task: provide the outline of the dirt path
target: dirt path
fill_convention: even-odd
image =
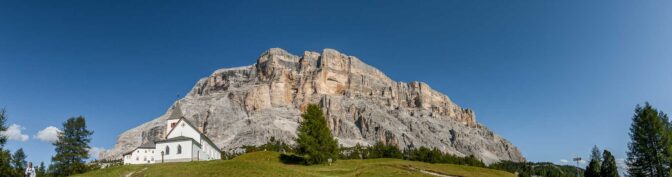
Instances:
[[[430,171],[426,171],[426,170],[419,169],[420,172],[422,173],[431,175],[441,177],[457,177],[455,176],[451,176],[438,173]]]
[[[125,175],[125,177],[130,177],[134,174],[137,173],[134,171],[132,172],[128,173],[130,174]],[[147,167],[143,168],[142,170],[138,171],[137,172],[140,173],[148,169],[147,168]]]
[[[426,170],[416,168],[412,166],[403,166],[408,169],[408,170],[421,172],[421,173],[430,175],[440,177],[459,177],[457,176],[453,176],[447,175],[437,172]]]

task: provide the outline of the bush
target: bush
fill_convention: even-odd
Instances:
[[[358,144],[356,146],[348,148],[341,148],[341,159],[362,159],[385,158],[392,158],[426,162],[431,163],[437,163],[454,164],[481,167],[487,167],[484,163],[474,156],[472,155],[464,157],[459,157],[451,154],[445,153],[436,148],[430,149],[425,147],[406,149],[402,152],[395,145],[387,145],[381,142],[379,142],[374,145],[369,147],[363,147]]]
[[[517,162],[505,161],[501,161],[490,165],[489,168],[498,170],[507,171],[513,173],[518,173],[520,177],[536,176],[555,177],[577,177],[577,168],[573,166],[569,165],[556,165],[552,163],[546,162]],[[578,167],[579,175],[583,175],[584,170],[579,168]]]
[[[286,164],[304,164],[306,163],[303,157],[293,154],[281,154],[280,157],[281,162],[285,163]]]
[[[269,141],[269,142],[260,146],[250,146],[248,145],[240,147],[243,148],[247,153],[251,152],[262,151],[274,151],[283,153],[288,152],[294,152],[294,148],[280,141],[276,141],[275,137],[271,137]]]
[[[403,157],[402,153],[401,152],[396,146],[392,145],[386,145],[382,142],[378,142],[373,146],[369,148],[368,149],[368,154],[367,158],[391,158],[402,159]]]
[[[363,159],[367,158],[368,154],[368,149],[364,147],[363,147],[358,143],[354,147],[344,148],[346,147],[341,147],[341,154],[340,159]]]

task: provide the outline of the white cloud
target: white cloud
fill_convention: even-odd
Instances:
[[[562,159],[559,161],[561,165],[576,165],[576,162],[575,161],[571,161],[564,159]],[[581,160],[580,159],[579,164],[586,164],[586,161],[585,160]]]
[[[53,126],[49,126],[42,130],[37,133],[37,134],[33,137],[42,141],[53,143],[57,141],[58,139],[58,134],[62,131]]]
[[[4,131],[0,132],[0,135],[4,136],[8,138],[8,140],[13,140],[25,142],[26,141],[29,139],[29,136],[25,134],[22,133],[23,130],[25,130],[25,128],[17,124],[11,124],[6,131]]]
[[[617,159],[616,158],[616,163],[619,170],[623,171],[627,170],[627,166],[625,162],[625,159],[621,158]]]
[[[579,163],[582,164],[586,164],[586,161],[584,160],[580,160]]]
[[[106,150],[108,149],[97,147],[93,147],[88,150],[89,153],[89,157],[92,159],[97,159],[99,158],[99,154],[102,152],[108,151]]]

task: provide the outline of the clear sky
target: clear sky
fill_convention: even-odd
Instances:
[[[559,163],[578,154],[586,158],[593,144],[611,150],[619,160],[624,158],[629,137],[628,130],[635,105],[648,101],[663,111],[672,112],[672,1],[442,1],[357,1],[349,2],[323,1],[261,2],[247,0],[243,3],[199,1],[0,1],[0,106],[7,108],[10,124],[16,124],[14,133],[19,136],[6,145],[12,150],[25,148],[29,161],[49,161],[54,148],[36,135],[50,125],[61,129],[61,124],[69,117],[83,115],[94,132],[91,146],[112,149],[119,134],[163,114],[178,96],[187,93],[197,80],[218,69],[252,64],[261,53],[271,47],[280,47],[299,55],[305,50],[320,51],[324,48],[332,48],[360,58],[367,63],[378,68],[397,81],[423,81],[447,95],[458,104],[476,110],[477,120],[516,145],[528,160]]]

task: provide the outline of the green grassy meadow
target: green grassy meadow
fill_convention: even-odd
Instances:
[[[516,177],[512,173],[490,169],[458,165],[446,164],[434,164],[396,159],[339,160],[331,165],[316,165],[310,166],[282,164],[279,159],[280,153],[268,151],[264,152],[257,152],[245,154],[230,160],[222,160],[202,162],[170,163],[146,165],[127,165],[97,170],[74,176],[79,177],[110,177],[129,176],[138,177],[142,176],[147,177],[208,177],[231,176],[241,177],[244,176],[276,176],[280,177],[289,176],[391,176],[453,176],[476,177]]]

